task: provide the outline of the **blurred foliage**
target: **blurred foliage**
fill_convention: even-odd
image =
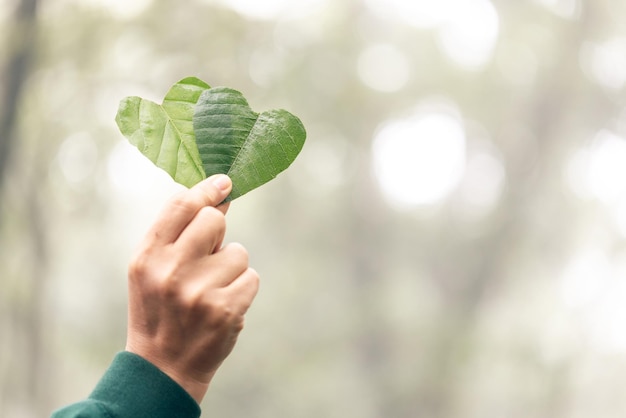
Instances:
[[[52,409],[87,396],[116,351],[124,348],[126,304],[125,270],[130,254],[163,202],[179,187],[144,161],[121,137],[113,121],[120,98],[133,94],[158,101],[173,82],[189,75],[242,91],[254,109],[285,108],[302,118],[309,136],[300,158],[277,180],[237,201],[230,211],[228,239],[244,243],[263,284],[237,348],[218,374],[203,406],[206,416],[301,417],[622,417],[626,410],[621,388],[626,384],[626,235],[623,145],[626,137],[626,3],[610,0],[473,1],[496,12],[495,41],[484,62],[467,61],[472,45],[450,51],[455,26],[420,27],[409,20],[419,15],[392,16],[374,0],[307,1],[298,6],[283,1],[40,1],[33,26],[16,17],[22,0],[11,0],[0,5],[1,116],[15,114],[13,128],[0,133],[2,143],[13,143],[3,173],[0,206],[0,416],[43,417]],[[400,205],[389,200],[374,166],[373,141],[389,122],[406,118],[418,108],[451,114],[462,125],[466,163],[460,181],[440,199],[426,204]],[[15,73],[10,67],[30,43],[32,50],[16,102],[8,99]],[[448,15],[462,19],[453,2],[406,1],[404,5],[449,5]],[[486,158],[495,169],[471,178],[471,168]],[[475,199],[489,185],[493,197],[489,204]],[[470,27],[466,41],[481,33],[480,25]],[[244,14],[246,6],[261,10],[263,17]],[[413,179],[403,182],[409,195]]]

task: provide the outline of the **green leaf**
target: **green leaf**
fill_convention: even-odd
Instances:
[[[119,128],[124,136],[157,166],[165,170],[175,181],[188,187],[192,186],[206,177],[196,143],[193,127],[193,116],[196,103],[202,92],[210,88],[208,84],[194,77],[188,77],[174,84],[164,98],[162,106],[136,96],[124,98],[120,103],[116,119]]]
[[[306,136],[304,126],[298,118],[285,110],[271,110],[260,114],[251,110],[246,100],[240,92],[226,87],[211,88],[208,84],[194,77],[188,77],[174,84],[165,97],[162,105],[134,96],[121,100],[116,119],[117,125],[124,136],[156,165],[166,171],[178,183],[191,187],[205,178],[218,173],[228,174],[233,182],[233,189],[226,201],[230,201],[271,180],[290,165],[302,149]]]
[[[295,116],[285,110],[271,110],[259,114],[251,110],[246,100],[240,92],[226,87],[218,87],[205,90],[198,100],[193,118],[193,124],[198,148],[203,164],[203,169],[207,176],[219,173],[229,174],[233,182],[233,189],[227,200],[232,200],[270,181],[287,168],[295,159],[304,145],[306,132],[302,122]]]

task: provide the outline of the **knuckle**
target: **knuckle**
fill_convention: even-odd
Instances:
[[[171,205],[176,207],[183,208],[189,208],[193,202],[192,202],[190,198],[192,196],[188,191],[184,191],[178,193],[172,197],[170,201]]]
[[[155,283],[155,287],[154,291],[157,292],[160,298],[167,301],[174,301],[182,298],[182,290],[180,287],[180,282],[176,278],[175,274],[165,274]]]
[[[226,229],[226,220],[224,214],[220,211],[214,207],[210,206],[204,206],[198,212],[197,216],[208,222],[212,223],[216,228],[221,229]]]
[[[169,257],[165,257],[153,254],[148,250],[144,250],[135,255],[129,263],[128,270],[129,281],[133,282],[145,293],[161,299],[166,299],[171,300],[179,297],[179,281],[177,277],[180,269],[180,264],[175,258]]]
[[[238,332],[243,328],[244,315],[240,306],[231,298],[222,293],[220,296],[215,298],[210,301],[208,309],[211,317],[210,324],[211,326],[216,328],[227,329]]]
[[[249,279],[253,287],[258,290],[260,286],[260,276],[257,271],[249,267],[248,271],[249,275]]]
[[[233,315],[233,311],[230,305],[225,301],[220,301],[214,305],[214,310],[217,316],[224,322],[229,322]]]
[[[244,322],[245,322],[243,317],[239,317],[237,321],[234,322],[231,326],[233,330],[237,333],[241,332],[243,330],[244,326]]]
[[[190,292],[182,293],[180,298],[183,298],[183,302],[187,309],[195,316],[202,318],[206,313],[207,309],[205,299],[205,295],[201,292],[196,290]]]
[[[206,240],[211,240],[215,239],[222,240],[226,233],[226,220],[224,214],[214,207],[207,206],[202,208],[195,217],[194,226],[196,228],[200,228],[206,232],[204,236]]]
[[[130,261],[128,266],[129,278],[136,280],[137,279],[141,279],[149,275],[150,268],[151,264],[151,258],[146,251],[141,251],[134,255]]]
[[[196,212],[200,208],[206,205],[206,204],[202,198],[202,196],[192,190],[187,190],[178,193],[172,197],[170,201],[170,205],[174,208],[181,210],[184,212]]]
[[[234,261],[242,264],[247,265],[249,260],[249,254],[246,248],[242,245],[238,243],[229,243],[225,248],[229,255]]]
[[[236,314],[233,308],[226,301],[222,300],[218,300],[211,303],[209,309],[212,318],[211,325],[217,328],[226,327],[231,327],[236,318]]]

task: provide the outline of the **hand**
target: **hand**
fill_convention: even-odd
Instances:
[[[233,188],[230,179],[224,175],[216,175],[177,195],[168,203],[148,233],[129,266],[129,318],[126,350],[138,354],[158,367],[178,383],[200,404],[216,370],[232,350],[244,323],[244,315],[251,304],[258,290],[259,278],[256,272],[248,267],[248,252],[239,244],[222,245],[225,232],[225,216],[229,204],[218,206]]]

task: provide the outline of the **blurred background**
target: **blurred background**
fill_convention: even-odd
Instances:
[[[125,340],[127,262],[165,200],[181,188],[125,141],[113,121],[121,98],[135,94],[159,103],[173,82],[194,75],[214,86],[226,85],[241,91],[256,111],[284,107],[300,117],[308,131],[307,143],[295,163],[276,180],[236,201],[229,214],[228,240],[244,243],[263,282],[236,349],[220,370],[202,406],[206,417],[347,417],[494,418],[623,417],[626,413],[626,14],[626,2],[615,0],[188,0],[2,0],[0,14],[0,416],[16,418],[44,417],[56,408],[87,396]]]

